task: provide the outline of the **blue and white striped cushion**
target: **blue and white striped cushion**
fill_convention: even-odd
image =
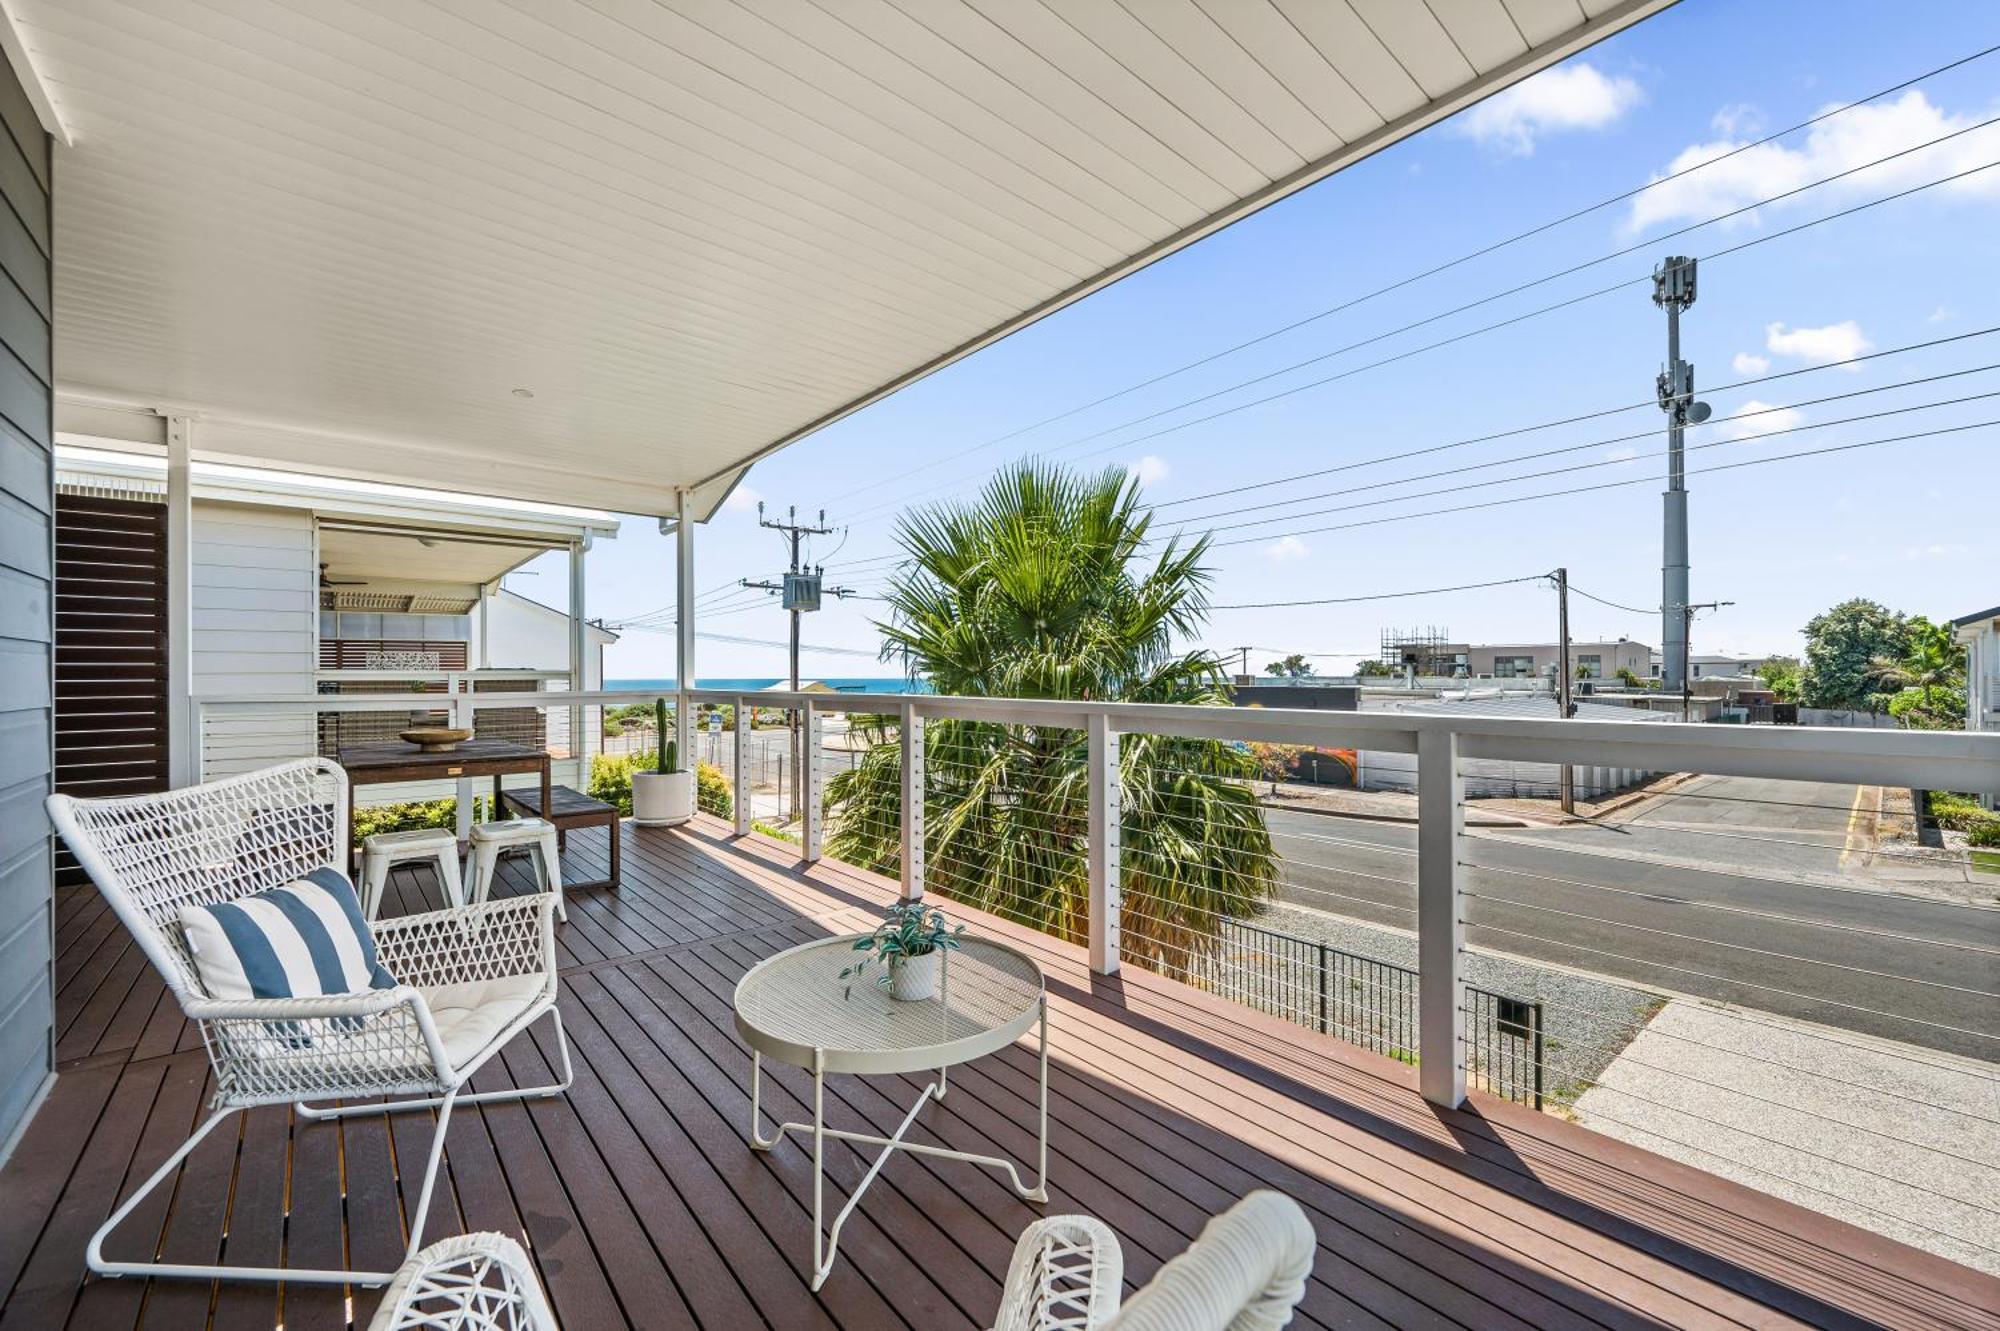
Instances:
[[[351,882],[335,868],[325,867],[281,888],[223,903],[182,909],[180,920],[203,988],[211,999],[223,1000],[333,995],[396,987],[396,980],[379,962],[376,946]]]

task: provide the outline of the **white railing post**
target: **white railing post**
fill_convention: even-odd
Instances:
[[[1461,969],[1463,927],[1458,879],[1463,831],[1463,785],[1456,732],[1427,728],[1418,732],[1418,822],[1417,837],[1419,1037],[1420,1088],[1425,1099],[1448,1108],[1457,1108],[1465,1100],[1464,991]]]
[[[733,768],[735,829],[737,835],[747,835],[752,830],[753,812],[748,774],[748,754],[752,715],[744,697],[738,694],[733,700],[734,749]]]
[[[822,754],[824,713],[809,699],[804,709],[802,740],[803,748],[801,778],[804,859],[810,864],[821,859],[824,827],[823,802],[823,769]]]
[[[451,726],[471,732],[476,730],[476,714],[471,702],[472,682],[462,675],[450,674],[447,680]],[[460,841],[469,841],[474,820],[475,782],[469,779],[459,779],[455,787],[456,827],[454,832]],[[499,810],[496,806],[491,812],[492,817],[499,818]]]
[[[1088,772],[1088,939],[1090,968],[1098,974],[1111,975],[1119,970],[1121,901],[1120,843],[1122,816],[1118,733],[1111,729],[1107,715],[1093,712],[1087,720]]]
[[[899,727],[901,762],[901,896],[904,901],[918,901],[923,898],[925,881],[925,837],[924,814],[925,770],[925,721],[911,702],[901,704]]]

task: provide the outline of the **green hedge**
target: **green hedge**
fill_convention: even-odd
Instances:
[[[615,805],[624,816],[632,812],[631,781],[633,771],[654,771],[657,760],[653,752],[642,752],[629,755],[599,755],[593,759],[588,792],[592,797]],[[722,818],[732,818],[734,811],[733,797],[727,779],[719,768],[707,763],[699,763],[697,770],[697,807],[703,811]]]
[[[424,801],[356,808],[352,833],[356,840],[379,833],[432,828],[455,829],[457,809],[455,797],[431,801]],[[475,799],[474,820],[480,819],[487,800]]]

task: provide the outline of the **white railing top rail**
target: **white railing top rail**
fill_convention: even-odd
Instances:
[[[1083,730],[1099,714],[1118,732],[1414,754],[1424,732],[1454,733],[1462,757],[1928,788],[1986,793],[2000,791],[2000,733],[1696,724],[1391,712],[1332,712],[1317,710],[959,697],[933,694],[875,694],[701,689],[683,695],[692,702],[867,714],[895,714],[907,706],[918,716]],[[547,694],[199,695],[193,700],[198,711],[423,709],[617,706],[677,696],[657,690],[597,690]]]

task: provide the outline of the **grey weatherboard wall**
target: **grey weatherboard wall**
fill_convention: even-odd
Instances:
[[[52,780],[53,518],[51,142],[11,69],[0,59],[0,228],[0,1150],[4,1150],[53,1071],[52,848],[43,805]]]

